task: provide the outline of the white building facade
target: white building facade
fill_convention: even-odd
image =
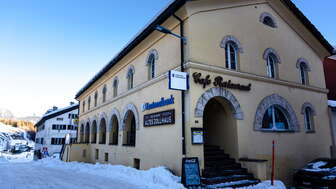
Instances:
[[[35,150],[41,151],[43,154],[47,154],[51,156],[61,152],[62,146],[65,142],[65,138],[68,133],[71,139],[70,138],[70,143],[76,142],[77,138],[78,104],[73,104],[69,106],[58,110],[55,106],[52,110],[47,111],[47,113],[43,115],[43,117],[37,122],[35,126],[37,129],[35,142],[36,142]]]

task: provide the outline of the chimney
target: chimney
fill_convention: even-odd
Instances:
[[[71,101],[70,104],[70,105],[74,105],[75,103]]]
[[[52,107],[53,111],[54,111],[58,109],[58,107],[54,106],[53,105],[53,109]]]

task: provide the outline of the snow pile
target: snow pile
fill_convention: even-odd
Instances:
[[[30,152],[24,152],[16,154],[6,153],[4,153],[0,152],[0,162],[7,162],[20,163],[33,161],[34,155],[32,151]]]
[[[99,164],[89,164],[85,163],[73,162],[66,163],[56,159],[46,158],[39,161],[32,163],[39,166],[57,169],[65,169],[72,172],[76,175],[76,173],[86,173],[102,177],[106,177],[110,179],[119,180],[139,186],[139,188],[158,189],[184,189],[182,184],[178,183],[180,177],[176,177],[165,168],[163,167],[153,168],[145,171],[119,165]]]
[[[271,185],[271,181],[264,181],[260,183],[259,184],[254,186],[245,187],[239,188],[242,189],[286,189],[286,186],[280,181],[274,181],[274,186]]]
[[[317,161],[319,162],[314,162],[307,165],[307,168],[303,169],[306,171],[315,172],[325,172],[336,171],[336,167],[326,168],[321,168],[327,165],[329,163],[322,161]]]
[[[328,100],[328,105],[331,107],[336,107],[336,101],[330,100]]]

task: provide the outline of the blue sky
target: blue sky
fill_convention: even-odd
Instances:
[[[171,0],[142,0],[140,4],[138,0],[27,0],[0,0],[0,82],[0,108],[9,108],[16,116],[41,115],[49,108],[54,105],[61,107],[66,105],[73,100],[74,96],[79,89],[97,72],[159,11],[168,4]],[[336,27],[332,24],[335,17],[332,8],[336,6],[336,0],[323,0],[323,2],[314,0],[293,0],[297,5],[322,33],[331,44],[336,45]]]

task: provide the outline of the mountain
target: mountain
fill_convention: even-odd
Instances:
[[[0,108],[0,118],[9,119],[13,119],[15,117],[13,113],[9,110],[8,109]]]

